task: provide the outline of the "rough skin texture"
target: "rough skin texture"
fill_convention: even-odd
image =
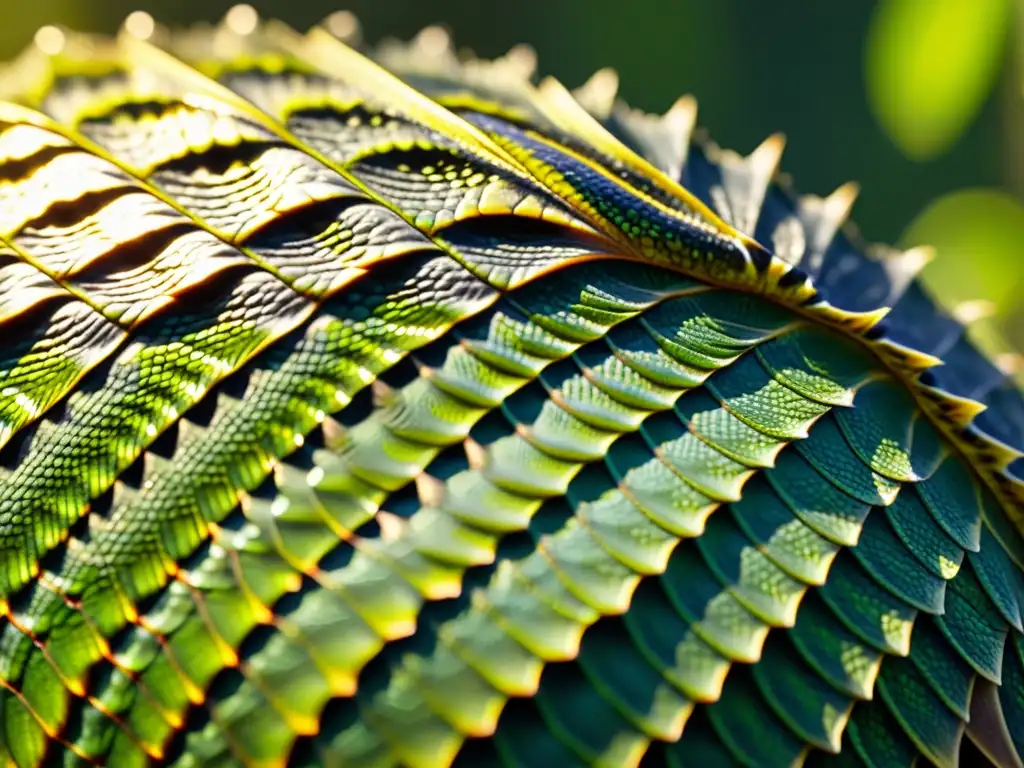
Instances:
[[[775,175],[783,142],[773,137],[744,159],[693,133],[695,105],[683,98],[664,117],[639,114],[615,100],[614,77],[603,71],[574,95],[549,79],[536,84],[526,49],[492,62],[458,59],[435,28],[410,43],[361,47],[344,13],[306,35],[233,15],[220,29],[154,30],[138,15],[116,42],[51,31],[0,75],[0,484],[0,765],[480,766],[981,765],[1020,766],[1024,747],[1023,398],[1014,384],[971,346],[961,325],[936,308],[913,277],[927,254],[865,246],[845,221],[853,196],[846,186],[825,199],[797,195]]]

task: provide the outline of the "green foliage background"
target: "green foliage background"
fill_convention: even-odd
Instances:
[[[599,67],[611,66],[620,73],[622,95],[635,106],[661,111],[684,92],[700,99],[699,119],[722,145],[747,153],[771,132],[783,131],[789,140],[783,168],[794,175],[801,190],[823,194],[853,178],[863,189],[853,214],[867,238],[909,245],[925,242],[938,246],[939,257],[928,272],[933,286],[949,304],[968,299],[992,299],[1000,318],[981,330],[985,343],[1002,350],[1001,336],[1017,349],[1024,349],[1024,96],[1021,85],[1022,0],[860,0],[854,2],[719,0],[587,0],[253,0],[259,12],[303,29],[335,10],[348,9],[359,15],[367,40],[389,35],[408,38],[427,23],[445,24],[457,43],[484,55],[499,55],[516,43],[529,42],[538,52],[541,70],[574,87]],[[232,0],[36,0],[5,3],[0,26],[0,59],[13,56],[42,24],[61,24],[87,30],[113,32],[127,13],[140,7],[167,25],[220,19]]]

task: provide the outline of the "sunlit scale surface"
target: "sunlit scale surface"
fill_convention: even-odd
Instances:
[[[532,54],[521,48],[494,62],[456,59],[442,30],[429,28],[411,43],[362,48],[354,19],[342,12],[305,37],[237,6],[219,28],[170,33],[134,13],[117,42],[46,28],[0,80],[0,449],[0,763],[16,765],[475,766],[980,765],[1019,766],[1024,747],[1024,544],[1020,532],[1024,400],[1012,381],[974,350],[962,326],[938,310],[913,279],[926,254],[865,247],[843,224],[853,199],[847,186],[827,198],[800,197],[774,180],[783,142],[774,136],[745,159],[692,136],[695,106],[685,98],[663,116],[640,115],[615,100],[614,76],[603,71],[573,95],[550,79],[534,86]]]

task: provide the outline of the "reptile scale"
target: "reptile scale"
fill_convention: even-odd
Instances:
[[[777,171],[783,141],[772,136],[746,158],[718,148],[694,128],[695,103],[683,98],[661,117],[638,113],[615,99],[614,75],[603,71],[574,93],[552,79],[534,80],[531,52],[517,48],[495,62],[455,56],[436,27],[406,44],[361,45],[352,16],[340,12],[305,35],[236,7],[220,26],[171,32],[137,12],[113,40],[44,27],[31,48],[0,73],[0,766],[609,766],[1021,766],[1024,746],[1024,398],[1013,380],[974,348],[957,316],[938,309],[915,278],[929,252],[866,245],[846,221],[852,186],[824,198],[798,195]]]

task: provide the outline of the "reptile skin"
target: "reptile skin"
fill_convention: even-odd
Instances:
[[[622,105],[607,71],[574,93],[549,78],[537,82],[526,48],[492,62],[456,56],[433,27],[408,44],[360,45],[351,17],[340,13],[306,35],[235,12],[223,26],[170,32],[137,15],[115,40],[50,29],[0,74],[0,692],[0,765],[31,766],[609,766],[1020,766],[1024,747],[1024,398],[1014,381],[973,347],[961,323],[937,306],[914,277],[929,254],[867,245],[845,221],[854,193],[801,197],[776,173],[783,142],[773,136],[746,158],[720,149],[694,128],[695,104],[686,98],[658,117]]]

